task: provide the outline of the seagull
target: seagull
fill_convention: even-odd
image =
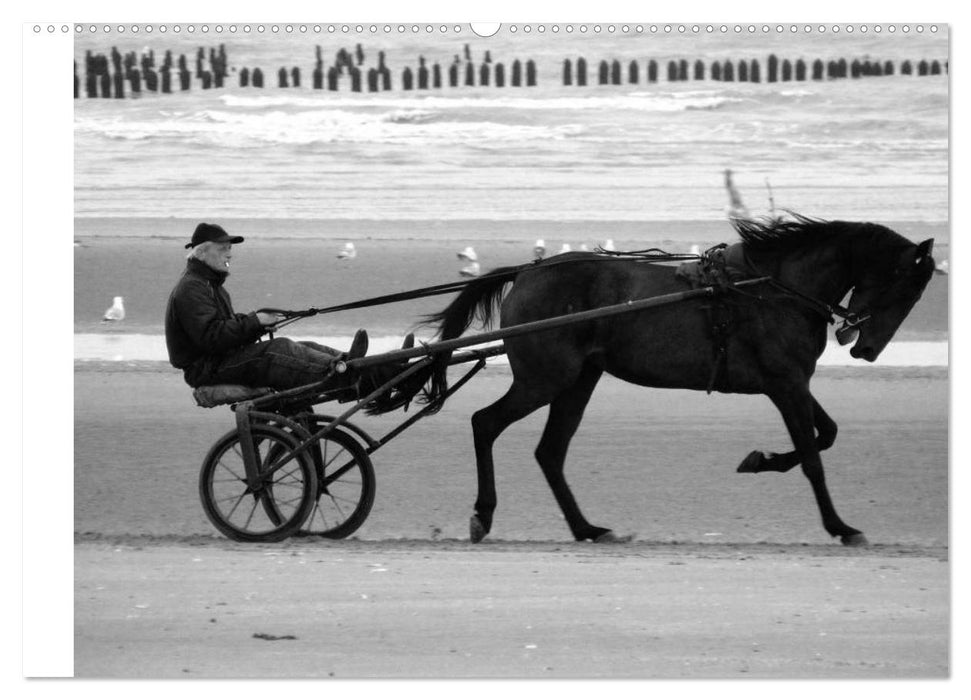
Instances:
[[[571,252],[571,247],[569,243],[564,243],[561,248],[558,254],[561,254]]]
[[[111,307],[105,311],[102,321],[102,323],[117,321],[122,321],[125,317],[125,311],[122,296],[115,296]]]
[[[692,244],[690,247],[689,254],[696,256],[700,256],[701,254],[700,246],[697,244]]]
[[[352,259],[356,257],[356,250],[353,242],[346,242],[343,247],[341,251],[337,254],[338,259]]]
[[[457,258],[471,262],[477,262],[478,258],[476,252],[470,245],[462,251],[457,254]]]
[[[480,272],[480,266],[477,261],[473,261],[468,265],[462,268],[459,272],[460,276],[467,277],[474,277],[479,276]]]
[[[542,239],[537,239],[534,245],[534,249],[533,251],[535,259],[540,259],[544,256],[546,252],[545,241]]]
[[[603,245],[601,246],[603,250],[608,251],[614,251],[615,249],[614,243],[613,239],[607,239]]]

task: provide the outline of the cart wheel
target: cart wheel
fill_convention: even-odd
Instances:
[[[335,429],[319,440],[319,452],[313,453],[316,470],[317,495],[309,516],[297,534],[301,536],[319,536],[336,539],[347,537],[358,529],[365,521],[373,504],[376,488],[376,481],[372,463],[367,453],[358,441],[346,432]]]
[[[305,452],[278,470],[267,475],[256,490],[248,487],[238,430],[233,430],[225,435],[212,447],[201,468],[199,487],[202,504],[207,517],[218,530],[231,539],[243,542],[280,541],[294,534],[307,518],[314,505],[314,496],[317,492],[317,483],[312,458]],[[261,471],[265,471],[282,456],[300,444],[296,438],[281,429],[265,425],[253,425],[251,432]]]

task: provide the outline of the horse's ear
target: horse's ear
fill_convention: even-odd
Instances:
[[[915,256],[915,264],[920,264],[926,256],[930,255],[933,247],[934,239],[928,239],[918,244]]]

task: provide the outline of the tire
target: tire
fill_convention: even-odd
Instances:
[[[295,534],[313,509],[318,488],[313,461],[307,451],[268,476],[256,491],[251,491],[247,484],[238,430],[233,430],[220,438],[210,450],[201,467],[199,490],[204,511],[212,524],[224,535],[238,542],[277,542]],[[251,431],[262,471],[300,444],[289,432],[268,425],[253,425]]]
[[[317,489],[311,510],[297,536],[317,536],[335,539],[345,538],[357,530],[366,520],[374,501],[376,490],[376,479],[372,463],[365,449],[353,436],[339,429],[334,429],[319,440],[319,452],[313,450]]]

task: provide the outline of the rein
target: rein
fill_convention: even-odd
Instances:
[[[498,273],[492,273],[470,280],[445,283],[321,308],[315,307],[299,310],[289,310],[274,308],[262,308],[257,311],[278,314],[284,319],[274,325],[270,333],[286,325],[313,316],[459,292],[474,283],[496,278],[511,280],[524,270],[543,264],[550,266],[574,262],[576,257],[559,261],[537,260],[510,268]],[[837,332],[837,336],[851,332],[870,317],[870,313],[856,313],[838,304],[829,304],[792,288],[767,275],[763,275],[754,265],[747,261],[760,282],[766,283],[778,290],[809,305],[826,317],[828,323],[835,324],[834,315],[844,320],[843,324]],[[601,257],[584,259],[597,260],[620,259],[642,261],[646,263],[680,262],[699,261],[712,258],[710,254],[727,246],[722,242],[701,254],[687,253],[670,253],[658,248],[652,248],[630,251],[611,251],[599,247],[593,250]],[[743,291],[733,284],[717,286],[750,298],[764,300],[761,296]]]

